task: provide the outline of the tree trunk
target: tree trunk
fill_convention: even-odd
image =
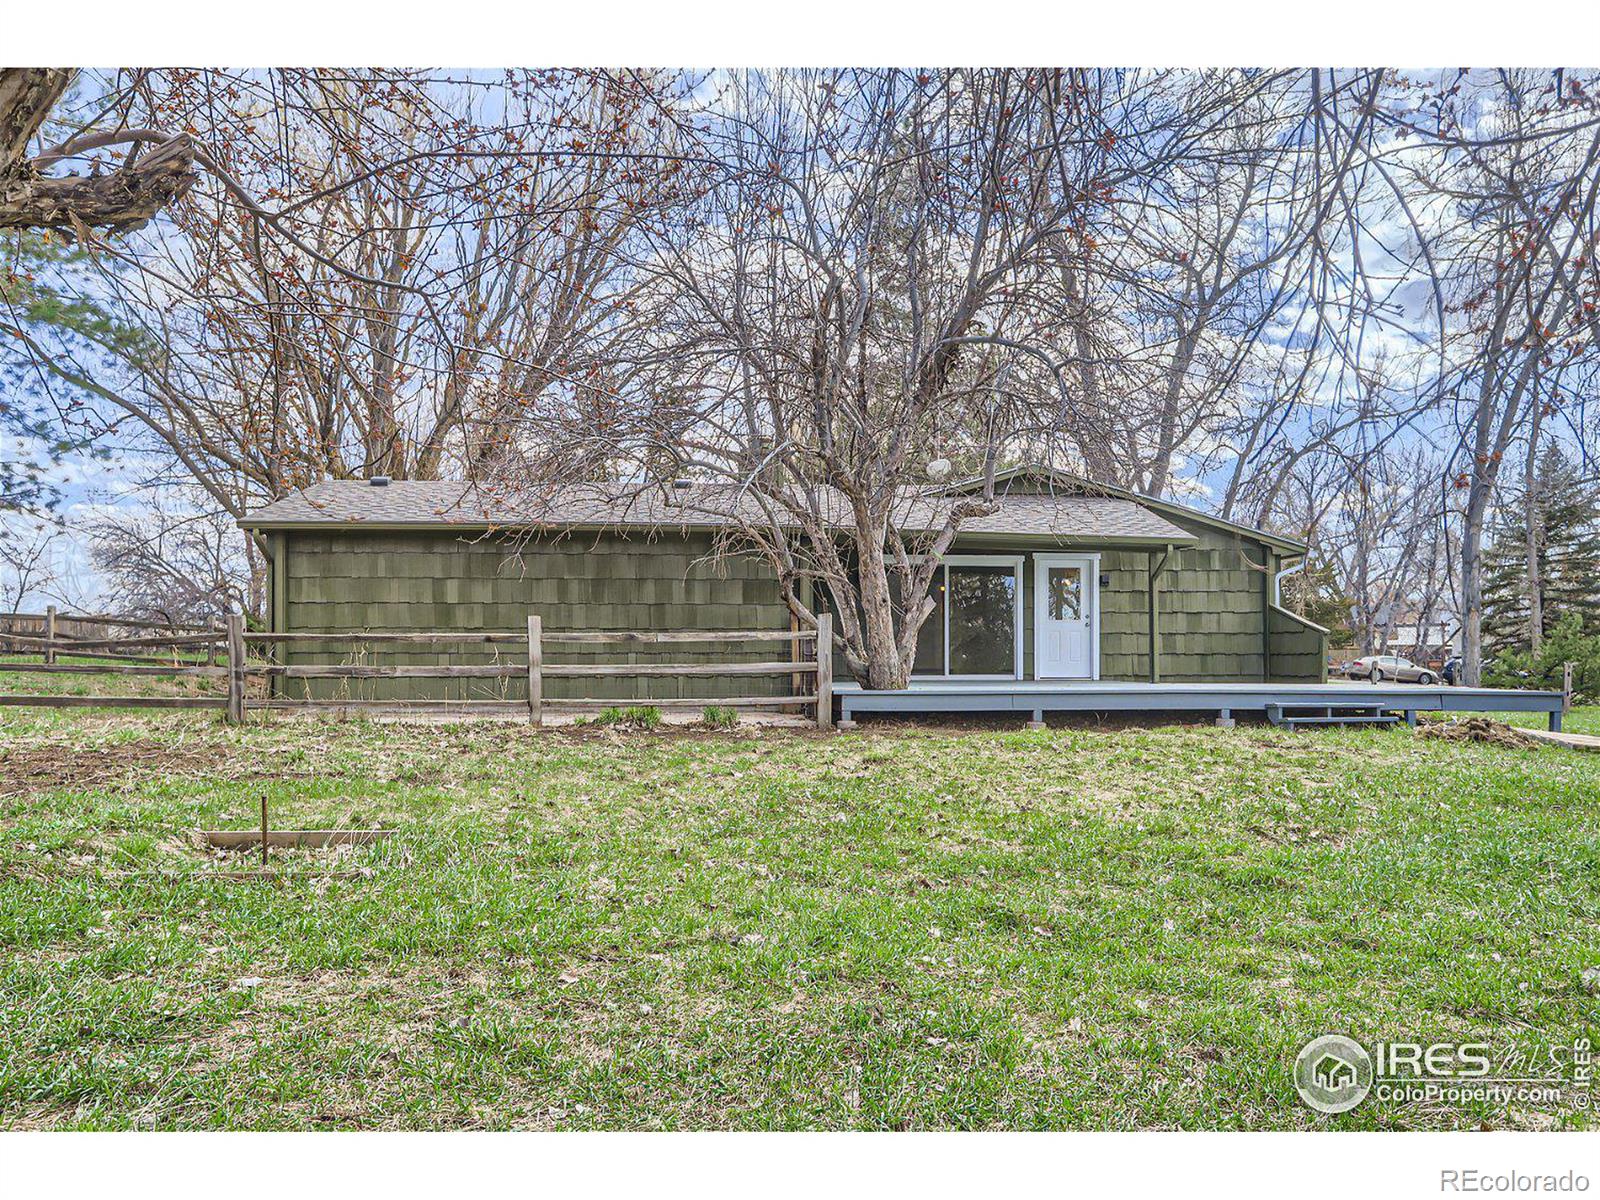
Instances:
[[[862,637],[866,659],[867,675],[864,685],[873,689],[904,689],[909,681],[909,662],[900,655],[894,628],[892,600],[884,551],[883,523],[858,519],[858,587],[863,619]]]
[[[1536,657],[1541,650],[1543,627],[1543,583],[1541,566],[1544,549],[1543,507],[1538,478],[1537,453],[1541,412],[1537,394],[1534,399],[1531,431],[1524,470],[1524,495],[1526,506],[1526,580],[1529,611],[1529,652]]]
[[[1482,578],[1483,569],[1482,546],[1485,516],[1493,486],[1489,481],[1477,476],[1472,483],[1464,519],[1461,552],[1462,586],[1462,682],[1469,687],[1479,686],[1482,666],[1482,623],[1483,611]]]
[[[23,166],[29,143],[47,118],[50,110],[65,92],[75,74],[73,70],[8,68],[0,71],[0,173],[8,173]]]
[[[1178,445],[1177,427],[1182,402],[1182,386],[1193,359],[1198,342],[1198,325],[1203,318],[1197,318],[1196,324],[1186,329],[1180,338],[1169,363],[1165,395],[1163,399],[1156,452],[1148,473],[1146,493],[1155,497],[1162,496],[1170,480],[1171,464]]]

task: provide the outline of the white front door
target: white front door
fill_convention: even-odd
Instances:
[[[1035,674],[1037,678],[1098,678],[1098,556],[1036,555],[1035,596],[1036,646]]]

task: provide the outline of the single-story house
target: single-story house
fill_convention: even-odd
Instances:
[[[510,501],[468,483],[371,480],[320,482],[249,515],[239,524],[264,536],[270,559],[270,629],[274,632],[521,630],[533,612],[553,631],[791,629],[774,575],[757,555],[715,553],[737,493],[709,483],[595,484],[559,489],[536,502]],[[999,512],[966,521],[935,577],[936,610],[923,627],[914,674],[944,679],[1109,680],[1172,682],[1319,682],[1325,679],[1325,631],[1276,605],[1276,576],[1306,555],[1305,543],[1174,504],[1043,469],[1016,468],[998,480]],[[546,699],[791,693],[792,679],[562,678],[547,683]],[[490,680],[279,681],[281,686],[375,698],[519,698],[518,678]],[[906,529],[935,526],[963,485],[907,493],[900,524]],[[667,661],[645,649],[563,646],[564,662]],[[672,659],[772,659],[769,646],[673,648]],[[296,649],[291,663],[350,661],[349,657]],[[382,661],[434,663],[442,659],[422,650]]]

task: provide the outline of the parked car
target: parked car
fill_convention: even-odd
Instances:
[[[1456,686],[1460,683],[1462,668],[1462,659],[1458,656],[1453,656],[1446,660],[1442,668],[1442,679],[1447,685]]]
[[[1376,682],[1388,681],[1416,683],[1426,685],[1436,684],[1439,680],[1439,673],[1397,655],[1364,656],[1345,665],[1344,674],[1349,679],[1370,679]]]

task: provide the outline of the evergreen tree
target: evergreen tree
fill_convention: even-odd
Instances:
[[[1493,543],[1486,554],[1484,621],[1485,642],[1496,651],[1531,648],[1528,528],[1532,516],[1537,540],[1536,556],[1541,615],[1541,640],[1552,633],[1565,614],[1574,614],[1586,636],[1600,632],[1600,491],[1588,484],[1558,448],[1551,446],[1541,456],[1533,487],[1520,491],[1499,507],[1493,530]]]
[[[109,369],[105,352],[112,349],[128,357],[157,350],[142,335],[113,319],[97,300],[85,296],[92,290],[81,270],[89,262],[88,252],[55,235],[22,229],[0,240],[0,344],[7,334],[16,339],[30,338],[48,328],[65,338],[77,361],[93,365],[90,374]],[[29,351],[0,361],[0,447],[8,451],[0,456],[0,512],[19,511],[38,515],[52,508],[60,497],[53,470],[65,458],[76,455],[108,460],[115,455],[110,446],[96,445],[85,403],[94,399],[86,389],[47,383]]]

